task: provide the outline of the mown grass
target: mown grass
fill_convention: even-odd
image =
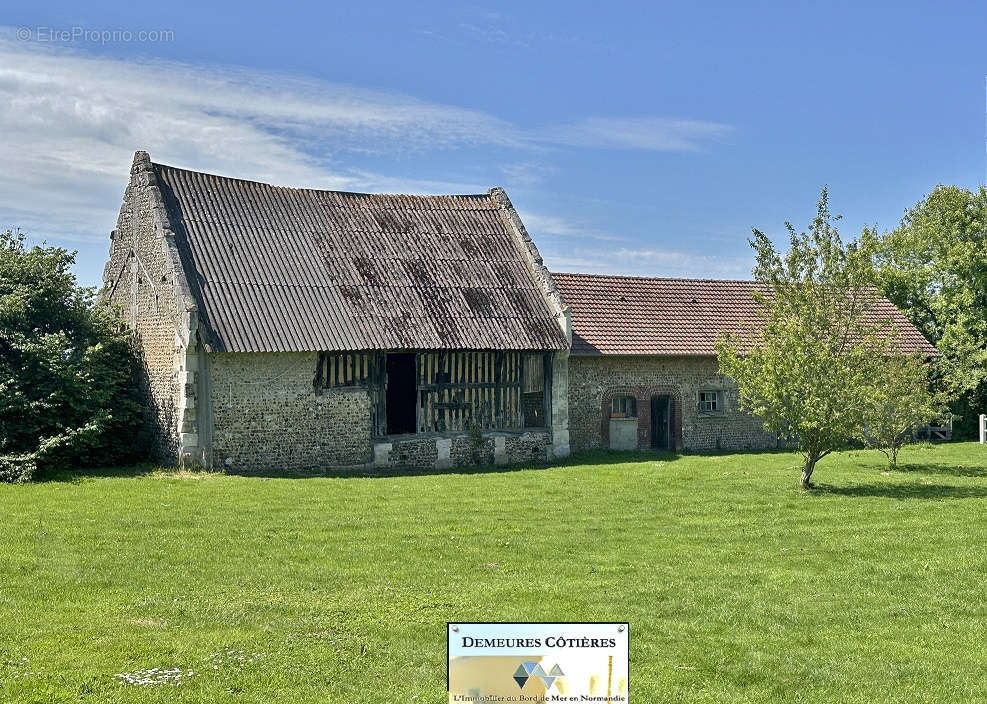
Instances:
[[[631,698],[638,702],[895,702],[986,701],[987,450],[973,443],[908,448],[903,454],[904,471],[883,474],[883,457],[873,452],[850,452],[826,458],[817,469],[818,490],[810,496],[797,491],[796,456],[786,453],[699,456],[589,454],[553,468],[484,473],[278,479],[129,470],[0,489],[0,702],[444,702],[446,620],[628,620],[631,624]],[[155,667],[196,673],[178,686],[128,686],[113,676]]]

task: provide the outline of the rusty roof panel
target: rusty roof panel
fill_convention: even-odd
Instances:
[[[203,322],[217,351],[294,351],[388,349],[563,349],[568,345],[564,334],[526,264],[514,235],[496,200],[488,194],[455,196],[374,195],[279,187],[154,164],[176,231],[179,250],[200,305]]]
[[[553,273],[553,279],[570,308],[572,321],[572,355],[715,355],[715,341],[724,334],[731,334],[750,345],[760,326],[759,308],[752,295],[756,291],[767,291],[765,287],[752,281],[652,278]],[[936,354],[936,350],[894,305],[880,297],[871,313],[876,319],[891,320],[898,331],[903,351]]]

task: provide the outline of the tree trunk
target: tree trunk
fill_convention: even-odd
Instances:
[[[812,489],[811,478],[815,465],[818,460],[817,456],[811,455],[806,457],[806,460],[800,480],[800,488],[804,490]]]
[[[897,456],[899,448],[894,446],[890,447],[890,469],[894,471],[897,467]]]

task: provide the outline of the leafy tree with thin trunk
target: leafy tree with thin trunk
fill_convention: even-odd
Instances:
[[[910,356],[898,353],[889,355],[875,371],[875,376],[870,382],[871,391],[868,397],[869,403],[861,438],[870,446],[882,452],[887,458],[891,469],[896,469],[898,454],[902,446],[911,441],[915,430],[924,424],[946,417],[948,413],[944,395],[931,391],[928,361],[919,355]]]
[[[975,437],[977,415],[987,409],[987,234],[987,189],[982,187],[975,191],[954,186],[938,185],[925,198],[908,210],[897,228],[882,234],[873,229],[865,230],[862,240],[872,251],[879,288],[938,349],[942,356],[933,363],[932,372],[951,390],[953,410],[961,416],[957,431],[967,437]]]
[[[890,321],[877,320],[873,314],[873,271],[869,257],[855,242],[843,244],[836,225],[840,217],[830,214],[827,189],[823,188],[809,232],[799,232],[786,222],[791,247],[785,255],[778,252],[767,235],[755,228],[750,242],[756,254],[755,278],[762,288],[753,295],[761,310],[762,326],[744,339],[727,337],[716,343],[720,370],[738,383],[740,408],[760,417],[766,428],[798,446],[803,459],[800,487],[808,490],[818,461],[860,435],[862,420],[870,405],[870,386],[881,359],[890,349]]]

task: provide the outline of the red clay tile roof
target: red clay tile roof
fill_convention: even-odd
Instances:
[[[706,356],[715,354],[714,342],[725,333],[747,338],[758,325],[757,305],[751,295],[756,290],[765,290],[763,286],[752,281],[628,277],[564,273],[552,273],[553,278],[571,312],[572,324],[572,355],[621,355]],[[936,350],[896,307],[882,297],[873,313],[881,318],[893,320],[900,333],[903,350],[936,354]]]

